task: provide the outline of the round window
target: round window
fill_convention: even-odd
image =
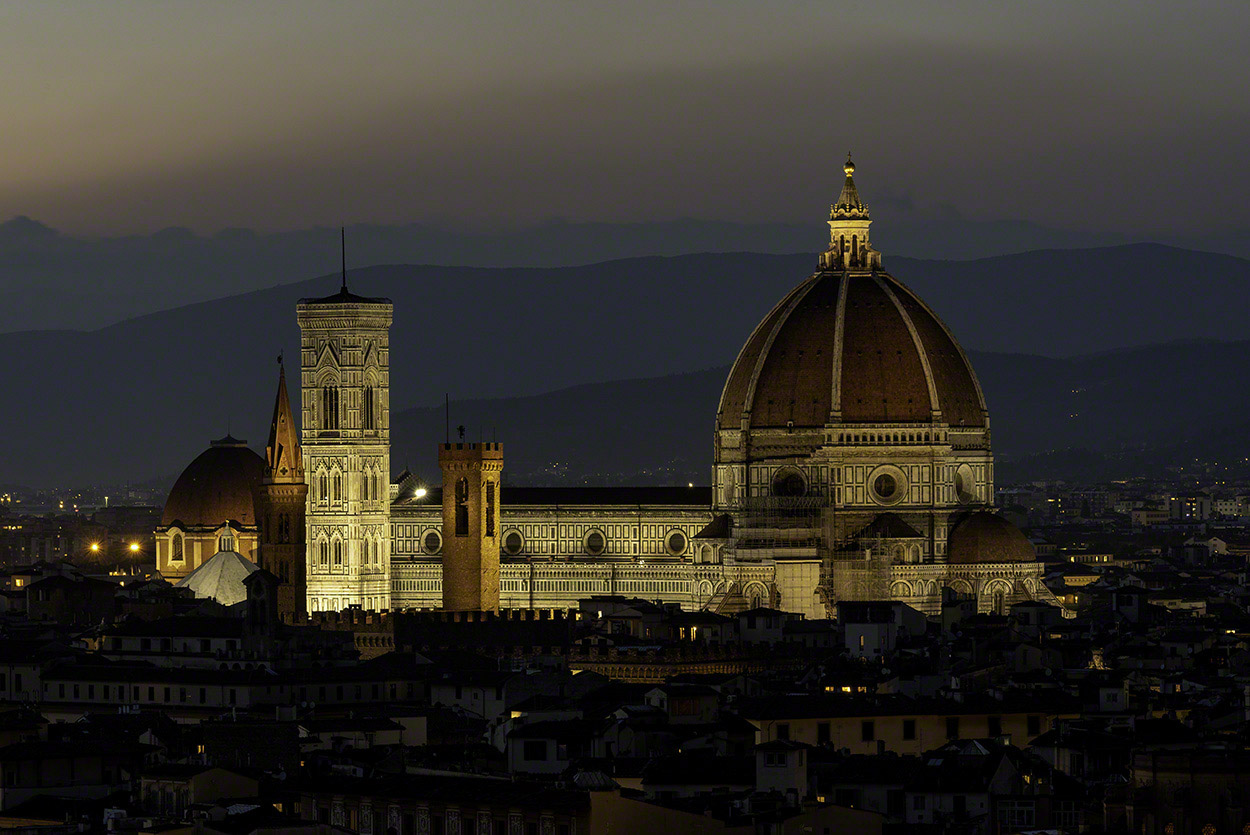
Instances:
[[[437,554],[441,547],[441,536],[436,530],[429,530],[424,537],[424,550],[429,554]]]
[[[676,556],[683,554],[686,550],[688,542],[685,534],[680,531],[673,531],[668,536],[666,542],[667,550],[671,555]]]
[[[604,552],[606,545],[606,541],[602,532],[596,530],[588,534],[585,540],[585,546],[587,553],[593,556],[598,556]]]
[[[522,550],[524,543],[522,535],[517,531],[513,530],[508,532],[505,536],[503,542],[503,549],[505,553],[511,556],[517,556]]]
[[[783,470],[775,476],[772,487],[774,496],[781,497],[800,497],[804,495],[806,490],[806,484],[801,474],[794,470]]]
[[[878,476],[874,481],[873,488],[878,497],[882,499],[888,500],[894,497],[897,491],[897,483],[895,479],[892,475],[886,473]]]
[[[956,470],[954,482],[954,486],[957,500],[964,505],[976,501],[976,494],[977,488],[975,475],[971,467],[967,464],[961,464]]]
[[[908,487],[907,477],[902,470],[897,467],[889,465],[883,465],[869,474],[867,486],[870,499],[878,504],[893,505],[905,500],[907,495]]]

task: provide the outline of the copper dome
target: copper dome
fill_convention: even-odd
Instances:
[[[986,407],[976,377],[964,353],[939,318],[910,289],[886,273],[823,270],[800,284],[763,319],[740,352],[724,387],[718,414],[718,428],[818,428],[832,423],[927,423],[940,421],[956,427],[984,428],[987,421]]]
[[[261,482],[265,467],[264,459],[239,440],[228,437],[217,441],[191,462],[178,478],[167,499],[161,525],[166,528],[176,522],[187,527],[216,527],[229,520],[250,528],[256,525],[253,494]]]
[[[1001,516],[987,511],[978,511],[963,519],[948,535],[947,562],[951,564],[1032,562],[1037,560],[1034,546],[1016,526]]]

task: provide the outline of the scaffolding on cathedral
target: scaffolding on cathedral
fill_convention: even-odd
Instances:
[[[735,525],[734,554],[738,560],[771,559],[778,555],[793,555],[801,551],[810,551],[812,556],[817,555],[821,542],[821,518],[823,510],[828,506],[828,497],[820,495],[807,495],[796,497],[769,496],[748,498],[744,500]]]

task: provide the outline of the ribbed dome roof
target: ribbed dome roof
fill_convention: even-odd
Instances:
[[[219,551],[210,559],[178,582],[175,587],[191,589],[198,598],[210,598],[225,606],[233,605],[246,599],[247,591],[243,580],[259,568],[252,562],[235,551]]]
[[[176,522],[189,526],[217,526],[227,521],[233,521],[248,527],[256,526],[253,492],[260,484],[265,470],[265,460],[240,441],[229,436],[213,443],[182,472],[168,496],[162,517],[162,526],[168,526]]]
[[[973,371],[964,353],[936,315],[902,283],[882,272],[848,272],[829,270],[818,272],[798,286],[769,313],[751,335],[734,364],[723,391],[718,417],[719,428],[762,427],[818,428],[839,417],[843,423],[930,423],[939,409],[942,420],[953,426],[985,427],[987,410]]]
[[[1026,562],[1034,562],[1037,558],[1034,546],[1016,526],[1001,516],[987,511],[977,511],[961,521],[948,535],[947,562],[953,564]]]

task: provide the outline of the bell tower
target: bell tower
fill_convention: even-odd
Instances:
[[[307,505],[307,598],[310,611],[336,611],[355,605],[374,612],[390,608],[389,330],[394,307],[388,298],[366,298],[348,291],[345,266],[340,292],[321,299],[302,299],[296,309],[301,333],[302,445],[309,485]]]
[[[266,450],[264,474],[257,495],[258,520],[260,527],[257,564],[277,578],[276,605],[278,614],[289,621],[300,621],[306,616],[306,505],[308,492],[298,434],[290,407],[283,364],[279,357],[279,382]]]
[[[500,499],[500,478],[503,466],[503,452],[501,443],[458,443],[440,445],[439,462],[442,475],[443,520],[442,573],[443,609],[449,611],[498,611],[500,607]]]

